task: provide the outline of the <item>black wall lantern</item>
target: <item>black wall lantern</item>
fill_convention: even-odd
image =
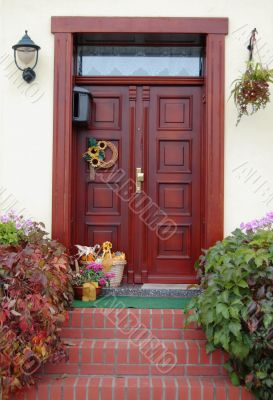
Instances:
[[[14,58],[16,66],[19,70],[23,71],[22,77],[27,83],[31,83],[35,79],[36,75],[34,71],[38,61],[38,54],[40,47],[34,43],[28,35],[26,30],[25,34],[22,38],[16,45],[12,46],[14,50]],[[31,67],[27,67],[23,68],[19,66],[17,61],[17,57],[23,64],[27,65],[31,63],[34,65]]]

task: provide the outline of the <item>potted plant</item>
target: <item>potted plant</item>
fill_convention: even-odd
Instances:
[[[249,116],[253,114],[262,108],[265,108],[267,104],[270,100],[269,84],[273,82],[273,69],[269,69],[258,62],[248,61],[246,71],[242,75],[242,76],[234,81],[235,83],[234,87],[231,93],[232,94],[238,111],[237,126],[240,121],[243,115]]]
[[[73,274],[72,283],[74,294],[74,298],[80,300],[82,299],[83,285],[85,283],[86,283],[85,277],[82,274],[78,273]],[[95,293],[98,295],[99,295],[99,293]]]
[[[82,299],[83,284],[86,283],[95,282],[98,284],[98,288],[96,288],[96,292],[97,298],[101,293],[101,289],[105,286],[109,286],[110,282],[110,278],[113,278],[113,273],[106,273],[103,271],[103,267],[101,263],[93,262],[89,262],[91,263],[86,263],[81,265],[79,271],[74,274],[72,283],[74,291],[74,295],[76,299]]]
[[[256,39],[257,30],[253,29],[251,33],[250,41],[247,48],[249,51],[249,59],[247,63],[246,69],[242,76],[234,81],[234,86],[231,92],[231,97],[232,95],[238,111],[237,126],[243,115],[250,116],[262,108],[265,108],[270,99],[269,84],[273,82],[273,69],[269,69],[267,66],[263,65],[260,58],[260,62],[255,62],[253,59],[254,46],[259,57]]]

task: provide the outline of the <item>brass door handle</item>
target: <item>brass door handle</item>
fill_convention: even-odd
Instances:
[[[141,168],[136,168],[136,193],[141,193],[141,182],[145,181],[144,180],[144,174],[145,173],[141,172]]]

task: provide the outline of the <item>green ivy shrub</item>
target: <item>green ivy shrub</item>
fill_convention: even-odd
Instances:
[[[232,383],[236,385],[243,384],[260,400],[272,400],[273,386],[273,251],[273,231],[270,223],[265,226],[259,220],[243,227],[247,230],[236,229],[230,236],[217,243],[202,255],[196,265],[201,282],[202,291],[201,295],[193,299],[186,310],[196,310],[188,315],[188,322],[196,320],[203,328],[207,338],[207,352],[211,352],[217,348],[224,349],[229,355],[229,360],[225,366],[229,373]]]

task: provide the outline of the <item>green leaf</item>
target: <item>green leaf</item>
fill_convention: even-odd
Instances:
[[[229,330],[235,335],[233,336],[238,336],[240,334],[242,327],[240,322],[230,322],[228,326]]]
[[[213,343],[208,342],[206,345],[206,353],[208,354],[214,351],[215,349],[215,345],[214,347]]]
[[[88,139],[88,147],[96,146],[97,142],[95,138],[93,137],[92,137]]]
[[[248,288],[249,287],[247,282],[244,280],[239,280],[237,283],[238,286],[244,288]]]
[[[256,374],[257,378],[262,380],[263,379],[267,377],[267,373],[262,371],[257,371]]]
[[[216,313],[218,314],[222,314],[224,318],[228,319],[229,317],[229,312],[228,308],[225,304],[221,303],[218,303],[216,306]]]
[[[231,350],[235,357],[236,357],[240,360],[244,359],[249,353],[250,349],[250,347],[242,342],[243,341],[239,341],[235,340],[236,341],[231,342]]]
[[[234,386],[239,386],[240,384],[240,380],[237,374],[233,371],[230,375],[230,377],[231,381]]]
[[[224,368],[230,373],[234,371],[233,365],[231,361],[232,360],[228,360],[224,365]]]
[[[252,251],[246,255],[245,258],[244,257],[246,263],[250,263],[248,262],[253,259],[255,255],[255,253],[256,252]]]
[[[231,307],[229,308],[230,316],[235,319],[239,318],[240,313],[239,309],[234,307]]]
[[[270,327],[271,326],[273,321],[273,316],[271,312],[271,314],[267,313],[269,314],[265,314],[264,317],[263,321],[264,325],[264,326],[266,329]],[[273,313],[273,308],[272,310]],[[273,307],[273,305],[271,306]]]
[[[196,313],[190,315],[188,315],[185,322],[185,327],[186,327],[192,322],[194,322],[198,320],[198,317]]]
[[[205,322],[207,325],[213,322],[214,320],[214,314],[212,310],[208,310],[206,314],[204,315],[203,322]]]
[[[229,293],[231,293],[227,290],[225,290],[221,295],[221,299],[224,303],[228,303],[229,299]]]

